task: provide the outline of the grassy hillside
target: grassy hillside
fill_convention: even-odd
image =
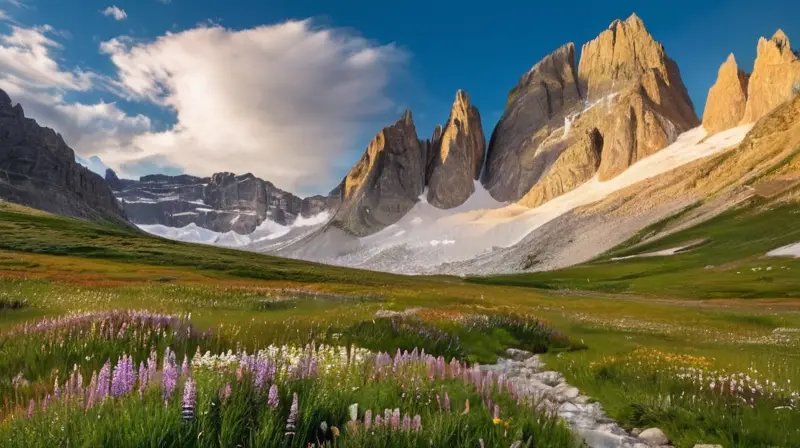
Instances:
[[[269,344],[344,343],[376,350],[422,347],[429,353],[487,364],[510,346],[543,352],[549,367],[563,372],[569,381],[596,399],[626,427],[661,426],[679,448],[701,442],[741,447],[764,446],[800,446],[800,413],[774,411],[777,402],[768,397],[753,407],[734,407],[726,396],[706,395],[673,371],[693,364],[707,372],[744,373],[785,386],[800,384],[800,301],[785,298],[796,294],[795,260],[760,259],[764,251],[798,240],[794,208],[777,209],[761,215],[748,208],[661,241],[633,249],[622,249],[590,264],[555,273],[472,280],[449,277],[408,277],[355,270],[165,240],[132,229],[59,217],[0,202],[0,368],[0,395],[9,399],[0,409],[0,437],[15,442],[9,446],[35,446],[33,435],[57,436],[47,430],[49,419],[24,420],[26,401],[52,391],[54,371],[67,372],[79,363],[86,381],[105,361],[132,352],[138,361],[150,349],[120,341],[108,345],[79,339],[67,346],[16,333],[21,323],[73,313],[133,309],[188,316],[196,335],[210,331],[211,338],[175,341],[173,336],[149,342],[160,349],[170,344],[180,357],[199,348],[216,352],[238,347],[251,351]],[[85,442],[122,443],[147,421],[169,417],[156,397],[141,409],[131,404],[121,416],[112,403],[102,409],[110,424],[96,427],[92,434],[80,432],[84,411],[67,415],[74,436],[89,437]],[[702,237],[709,241],[690,252],[672,257],[611,262],[609,258],[660,249]],[[378,385],[363,394],[340,399],[390,403],[389,385]],[[189,431],[176,420],[158,420],[158,434]],[[316,410],[330,423],[344,418],[345,409]],[[477,428],[486,423],[473,414],[465,424]],[[29,384],[20,389],[11,384],[19,373]],[[539,428],[543,437],[558,437],[558,429]],[[679,300],[713,297],[718,290],[727,299]],[[438,383],[461,398],[466,393]],[[611,290],[648,294],[616,294]],[[682,397],[694,395],[702,399],[690,401]],[[53,349],[42,354],[42,344]]]
[[[757,201],[745,207],[729,211],[701,224],[646,244],[638,244],[649,235],[656,233],[665,223],[659,223],[643,230],[631,240],[588,263],[557,271],[471,279],[476,283],[487,284],[524,286],[537,288],[579,290],[615,293],[629,293],[686,298],[737,298],[800,297],[800,260],[789,258],[772,258],[764,255],[771,250],[800,241],[800,205],[793,203],[767,208]],[[639,255],[684,246],[692,242],[700,244],[681,253],[669,256],[614,259]]]

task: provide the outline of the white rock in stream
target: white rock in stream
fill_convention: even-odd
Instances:
[[[521,350],[508,350],[511,359],[499,358],[496,364],[480,366],[482,370],[504,375],[507,383],[512,383],[519,395],[533,398],[538,404],[537,408],[556,414],[565,421],[576,434],[583,439],[590,448],[649,448],[655,446],[666,447],[666,443],[658,445],[652,445],[644,438],[637,437],[627,432],[605,414],[600,404],[581,394],[579,390],[565,382],[563,375],[558,372],[545,370],[545,365],[538,356]],[[655,436],[650,442],[666,440]]]

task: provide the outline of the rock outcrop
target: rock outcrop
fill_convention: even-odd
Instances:
[[[329,209],[333,204],[329,197],[322,196],[303,199],[276,187],[271,183],[251,174],[237,175],[227,172],[216,173],[209,177],[153,175],[144,176],[137,180],[119,179],[113,170],[107,170],[106,178],[132,222],[145,225],[160,224],[172,227],[182,227],[192,224],[218,232],[234,231],[243,234],[250,233],[267,219],[282,225],[289,225],[299,216],[310,216]]]
[[[574,44],[567,44],[546,57],[531,70],[510,93],[505,112],[494,131],[489,145],[483,183],[495,199],[503,201],[518,201],[527,196],[523,203],[538,205],[577,186],[592,170],[593,159],[589,160],[585,136],[594,135],[602,144],[597,174],[601,181],[611,179],[639,160],[667,146],[681,133],[698,125],[698,120],[676,64],[667,55],[662,45],[654,40],[638,17],[633,15],[625,21],[616,21],[595,39],[583,46],[581,59],[576,71]],[[565,169],[566,159],[581,159],[585,164],[569,174]],[[563,162],[558,162],[567,149],[573,149]],[[546,180],[547,185],[536,185]]]
[[[583,108],[583,101],[578,88],[578,81],[575,66],[575,44],[569,43],[559,48],[536,64],[509,93],[505,111],[492,134],[486,156],[487,160],[482,182],[494,198],[501,201],[515,201],[521,198],[539,179],[557,156],[545,144],[553,132],[562,127],[569,115]]]
[[[429,203],[439,208],[448,209],[462,204],[474,193],[474,180],[478,179],[483,164],[485,149],[485,141],[479,111],[471,104],[467,94],[459,89],[446,125],[443,131],[438,127],[434,134],[431,148],[433,155],[430,162],[430,174],[427,178],[428,193],[427,198]]]
[[[66,144],[61,135],[49,128],[39,126],[35,120],[25,117],[21,104],[14,105],[5,91],[0,90],[0,198],[35,208],[62,215],[86,219],[125,221],[125,216],[104,179],[76,162],[74,151]]]
[[[715,83],[709,91],[703,118],[703,127],[711,134],[735,127],[741,122],[744,116],[747,102],[748,83],[750,76],[738,68],[734,55],[732,53],[721,66]]]
[[[754,69],[749,81],[746,107],[742,123],[753,123],[793,96],[792,87],[800,81],[800,61],[797,56],[792,50],[789,39],[783,31],[778,30],[772,38],[768,40],[762,37],[759,41]]]
[[[597,128],[586,133],[562,153],[547,173],[518,203],[527,207],[534,208],[583,184],[595,176],[600,164],[603,145],[603,139]]]
[[[427,155],[417,135],[411,112],[407,111],[399,121],[379,132],[369,144],[366,152],[345,177],[341,186],[341,205],[330,224],[356,236],[364,236],[375,232],[397,221],[412,208],[422,193],[425,185],[426,159]]]

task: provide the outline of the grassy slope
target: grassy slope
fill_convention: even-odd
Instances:
[[[800,206],[796,204],[784,205],[764,211],[759,208],[759,204],[752,204],[743,208],[727,212],[704,223],[641,246],[630,247],[663,225],[659,223],[642,231],[630,241],[588,263],[557,271],[472,279],[477,283],[511,285],[550,289],[562,289],[641,294],[688,298],[729,298],[800,297],[800,260],[788,258],[767,258],[763,256],[770,250],[800,241]],[[622,257],[678,247],[688,242],[701,239],[707,241],[698,247],[673,256],[628,259],[612,261],[612,258]]]
[[[705,256],[686,254],[665,259],[633,260],[622,263],[598,262],[562,272],[506,279],[480,279],[505,284],[487,285],[450,277],[407,277],[341,268],[205,246],[174,242],[106,224],[77,221],[0,203],[0,302],[26,301],[28,308],[0,310],[0,328],[40,316],[87,309],[140,308],[174,312],[192,312],[192,321],[201,328],[221,326],[245,345],[307,339],[313,332],[330,325],[347,325],[371,319],[377,309],[426,308],[425,315],[444,323],[463,313],[514,312],[536,315],[590,348],[585,351],[547,357],[552,366],[568,372],[569,365],[586,365],[605,356],[628,353],[639,346],[711,357],[718,366],[743,371],[752,366],[782,366],[773,372],[777,380],[800,382],[800,352],[794,347],[745,343],[741,341],[768,336],[778,327],[800,327],[800,303],[792,300],[672,300],[676,296],[696,297],[683,290],[713,291],[715,283],[753,265],[800,266],[790,260],[759,260],[756,254],[793,241],[744,232],[750,226],[768,223],[775,228],[790,231],[794,210],[777,210],[774,215],[750,216],[743,212],[732,218],[720,218],[688,232],[713,233],[710,243],[698,248],[724,261],[732,250],[743,269],[705,271]],[[601,386],[576,376],[569,379],[603,402],[616,418],[624,417],[633,403],[623,384]],[[768,274],[749,272],[737,286],[748,293],[728,296],[790,296],[792,277],[771,270],[775,282],[753,281]],[[507,283],[577,289],[590,270],[601,290],[616,289],[648,293],[666,289],[667,298],[547,291]],[[497,341],[484,338],[470,341],[470,349],[483,358],[503,348]],[[282,294],[301,297],[286,307],[263,308],[263,298]],[[315,300],[307,295],[320,292],[370,297],[359,301]],[[677,242],[698,238],[697,233],[671,236]],[[691,437],[691,429],[675,429],[671,435]],[[666,241],[636,251],[647,251],[672,245]],[[724,238],[736,237],[741,242],[724,244]],[[670,272],[663,264],[667,260],[675,264]],[[286,288],[308,292],[280,292]]]

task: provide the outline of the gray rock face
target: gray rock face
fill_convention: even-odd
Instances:
[[[480,175],[485,153],[485,141],[479,111],[471,104],[467,94],[459,89],[447,123],[443,131],[436,130],[432,142],[432,156],[429,160],[430,174],[427,178],[428,188],[427,202],[439,208],[448,209],[463,204],[474,191],[474,182]]]
[[[495,199],[502,201],[516,201],[528,192],[558,156],[541,148],[553,131],[561,127],[567,116],[583,107],[583,102],[578,85],[577,71],[575,65],[575,45],[569,42],[544,58],[529,71],[509,93],[505,111],[493,132],[488,148],[486,165],[482,182]]]
[[[144,176],[137,181],[118,178],[112,170],[106,172],[106,181],[112,186],[124,209],[132,221],[137,224],[160,224],[172,227],[182,227],[192,223],[204,228],[220,232],[234,231],[243,234],[250,233],[259,225],[268,219],[282,225],[291,224],[299,215],[310,216],[327,209],[331,201],[328,197],[315,197],[304,200],[273,185],[251,174],[237,175],[227,172],[216,173],[210,177],[203,178],[186,175],[173,176],[157,175]],[[304,215],[304,203],[307,211]]]
[[[25,117],[21,104],[14,105],[6,92],[0,90],[0,198],[57,214],[86,219],[105,219],[124,222],[126,217],[103,178],[77,163],[74,152],[54,130],[38,125],[36,121]]]
[[[369,235],[397,221],[411,209],[423,191],[425,184],[426,155],[424,146],[418,138],[410,111],[407,111],[399,121],[379,132],[369,145],[365,153],[344,179],[341,186],[341,205],[330,224],[356,236]]]

